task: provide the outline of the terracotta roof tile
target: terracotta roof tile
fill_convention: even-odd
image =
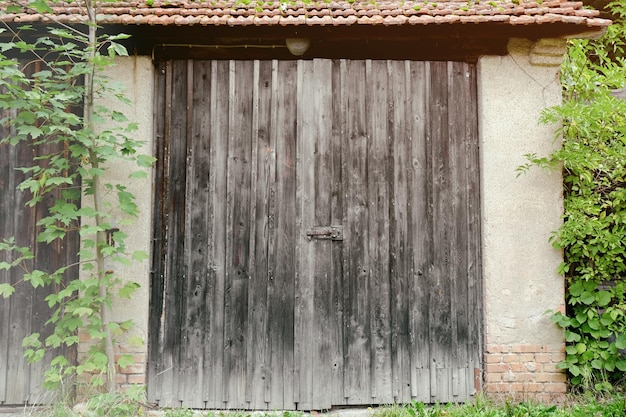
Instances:
[[[99,22],[109,24],[142,25],[267,26],[271,25],[292,26],[322,26],[379,25],[392,26],[415,25],[447,25],[495,22],[513,25],[531,25],[561,23],[579,26],[585,30],[601,30],[610,24],[609,20],[598,18],[598,11],[583,9],[583,2],[558,0],[536,1],[510,0],[482,1],[475,0],[413,1],[358,1],[342,0],[338,1],[320,0],[297,1],[275,0],[241,0],[231,1],[219,0],[197,1],[165,0],[131,0],[126,2],[104,3],[98,15]],[[53,7],[54,19],[69,23],[75,23],[86,19],[83,9],[70,2],[56,2]],[[1,13],[8,5],[0,1],[0,21],[31,23],[52,21],[53,15],[40,14],[28,9],[19,14]]]

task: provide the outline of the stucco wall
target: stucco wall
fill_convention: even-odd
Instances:
[[[137,122],[139,127],[133,134],[135,138],[144,142],[138,153],[152,155],[153,151],[153,93],[154,87],[153,66],[150,57],[121,57],[116,60],[116,64],[106,70],[105,74],[114,82],[122,83],[125,97],[131,101],[130,105],[123,104],[118,99],[100,100],[98,103],[121,112],[132,122]],[[139,262],[133,261],[130,266],[115,265],[116,272],[122,280],[140,283],[140,288],[128,299],[117,300],[112,307],[112,320],[121,322],[132,319],[136,325],[131,333],[144,339],[144,346],[125,343],[124,338],[116,347],[116,354],[129,353],[134,356],[135,364],[120,371],[117,381],[120,385],[145,382],[145,370],[149,304],[149,270],[150,260]],[[106,182],[126,185],[128,191],[134,194],[140,214],[130,226],[114,225],[129,235],[125,242],[129,252],[138,251],[150,252],[152,218],[152,173],[150,169],[146,180],[129,179],[129,175],[138,169],[134,163],[119,161],[107,165]],[[79,351],[84,351],[89,343],[84,343]],[[83,341],[88,342],[87,337],[83,334]],[[127,216],[114,216],[114,218],[123,218]]]
[[[524,154],[547,155],[560,144],[554,137],[555,126],[539,124],[541,110],[560,103],[559,67],[564,49],[564,40],[545,40],[538,43],[516,39],[509,41],[509,55],[482,57],[478,65],[479,132],[481,167],[482,241],[486,385],[487,390],[506,391],[544,392],[546,388],[559,392],[564,390],[564,376],[553,366],[562,358],[564,346],[562,331],[551,322],[546,310],[564,308],[564,279],[555,272],[562,259],[562,253],[552,247],[548,239],[561,223],[562,205],[562,182],[560,173],[533,169],[519,177],[515,169],[526,162]],[[529,385],[537,382],[532,375],[543,370],[543,362],[551,375],[543,375],[539,378],[553,380],[558,386]]]

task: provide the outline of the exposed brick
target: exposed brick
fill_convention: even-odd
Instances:
[[[490,383],[501,382],[502,380],[502,373],[491,373],[485,375],[485,381],[486,383]]]
[[[520,362],[518,354],[503,354],[502,357],[502,362],[507,363],[518,363]]]
[[[115,383],[118,384],[118,385],[127,383],[127,376],[123,374],[117,373],[115,376]]]
[[[543,390],[544,384],[536,383],[513,383],[515,384],[511,384],[512,391],[523,393],[526,392],[540,392]]]
[[[566,383],[567,381],[567,377],[565,373],[551,373],[550,376],[550,380],[551,382],[560,383]]]
[[[489,353],[506,353],[510,351],[510,347],[505,345],[489,344],[488,344],[485,350]]]
[[[524,365],[525,369],[530,372],[534,372],[538,370],[537,364],[534,362],[525,362]]]
[[[523,363],[530,362],[534,362],[535,360],[535,355],[537,354],[529,353],[522,353],[524,354],[519,354],[519,362]]]
[[[539,372],[534,374],[535,378],[535,381],[541,383],[546,382],[550,382],[553,374],[552,373],[540,372]]]
[[[545,383],[544,386],[544,392],[561,393],[566,393],[567,391],[567,385],[564,383]]]
[[[502,355],[498,354],[487,354],[485,358],[485,362],[488,363],[500,363],[502,360]]]
[[[132,364],[134,365],[130,365],[123,369],[120,369],[120,373],[127,374],[140,374],[145,373],[145,364]]]
[[[523,344],[525,345],[512,345],[511,348],[511,352],[522,353],[532,352],[533,353],[538,352],[542,352],[544,348],[540,345],[528,344],[529,345]]]
[[[556,353],[552,353],[551,357],[553,362],[555,362],[557,363],[562,361],[565,360],[565,352],[558,352]]]
[[[535,361],[537,362],[544,363],[551,362],[552,360],[552,354],[548,353],[537,353],[533,356],[535,356]]]
[[[547,363],[543,364],[543,371],[547,372],[551,372],[558,373],[563,371],[558,368],[557,367],[557,363],[551,362],[553,363]]]
[[[485,368],[486,373],[499,373],[508,372],[510,368],[510,366],[509,365],[501,364],[487,364],[486,363]]]
[[[130,374],[132,375],[128,375],[128,383],[133,384],[144,384],[145,382],[145,374]]]
[[[485,389],[486,392],[492,392],[497,393],[510,392],[511,388],[510,384],[495,384],[491,383],[493,384],[486,384]]]

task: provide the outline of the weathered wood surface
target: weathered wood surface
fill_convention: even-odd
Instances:
[[[29,284],[22,281],[24,270],[17,268],[8,271],[4,270],[0,271],[0,282],[17,284],[15,293],[7,299],[0,299],[0,405],[46,404],[53,400],[52,392],[42,390],[43,374],[53,357],[61,351],[49,351],[41,362],[29,365],[24,357],[23,338],[35,332],[40,333],[42,341],[52,333],[52,327],[44,325],[52,313],[44,298],[60,289],[53,286],[34,288]],[[25,207],[25,203],[31,198],[30,193],[18,191],[15,187],[27,177],[16,168],[33,166],[33,159],[39,155],[63,151],[63,144],[52,142],[35,146],[25,143],[14,146],[0,143],[0,240],[14,237],[17,245],[31,248],[35,258],[24,265],[27,270],[37,269],[48,272],[52,272],[63,266],[75,263],[79,245],[78,234],[73,232],[69,233],[64,240],[56,240],[49,244],[36,242],[37,222],[47,214],[55,199],[61,197],[60,191],[47,195],[42,202],[35,207]],[[70,268],[66,274],[66,279],[75,279],[78,273],[77,268]],[[25,70],[32,73],[41,69],[38,64],[32,64]],[[3,251],[0,255],[0,261],[10,261],[10,255]],[[10,131],[0,128],[0,138],[8,136]],[[71,361],[74,352],[69,350],[65,352]],[[8,110],[9,114],[1,114],[11,117],[12,110]]]
[[[480,266],[475,68],[473,64],[450,62],[323,60],[303,61],[171,61],[160,64],[157,80],[158,152],[154,274],[150,332],[149,399],[163,405],[248,409],[325,409],[341,405],[420,401],[462,401],[474,394],[474,371],[480,367]],[[332,226],[342,227],[343,239],[320,239],[310,231]]]

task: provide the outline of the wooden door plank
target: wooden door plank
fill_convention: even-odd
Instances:
[[[449,109],[450,141],[454,150],[449,157],[452,162],[451,177],[453,191],[456,197],[451,222],[454,222],[456,235],[451,242],[453,256],[452,287],[451,294],[452,298],[453,338],[452,352],[455,363],[453,363],[452,394],[454,400],[465,399],[468,394],[469,386],[465,379],[469,357],[468,353],[469,339],[468,329],[469,325],[468,288],[468,240],[467,229],[469,220],[466,155],[467,151],[466,147],[467,103],[471,98],[466,76],[467,72],[465,66],[461,63],[448,63],[448,82],[449,88],[448,95]]]
[[[393,370],[393,387],[394,397],[397,402],[410,402],[410,373],[411,369],[410,358],[408,308],[407,292],[408,288],[408,277],[411,273],[409,266],[412,254],[408,232],[411,228],[408,215],[407,186],[407,177],[409,173],[409,163],[406,158],[409,154],[405,107],[407,103],[406,88],[407,81],[404,61],[387,61],[387,68],[389,75],[390,95],[389,132],[392,138],[392,181],[390,243],[391,258],[390,262],[391,284],[391,312],[392,322],[391,335]]]
[[[336,345],[331,327],[334,322],[333,301],[333,270],[332,255],[335,242],[328,240],[313,240],[308,243],[314,249],[313,286],[313,315],[307,319],[313,324],[312,339],[313,350],[312,365],[312,404],[315,409],[330,409],[332,404],[331,399],[331,360],[335,353],[333,349]],[[332,131],[332,83],[328,81],[332,70],[332,61],[317,59],[311,62],[313,77],[304,81],[311,84],[315,94],[307,102],[313,106],[303,110],[310,113],[313,119],[311,123],[311,135],[315,146],[314,155],[314,223],[310,226],[324,226],[331,225],[332,204],[333,170],[331,149]]]
[[[207,347],[205,350],[204,389],[207,408],[224,408],[226,404],[224,388],[224,370],[225,352],[227,348],[224,329],[225,323],[226,275],[227,268],[226,251],[227,197],[228,189],[227,179],[229,138],[228,134],[229,122],[229,82],[229,61],[210,61],[211,84],[210,105],[212,109],[207,130],[209,134],[209,185],[208,220],[209,286],[207,302],[209,320],[206,326]]]
[[[408,178],[407,197],[411,208],[408,212],[413,226],[410,236],[412,247],[411,277],[408,290],[409,298],[409,321],[411,368],[411,396],[415,401],[430,402],[430,369],[428,320],[431,265],[431,249],[432,219],[430,209],[430,163],[426,154],[429,135],[427,128],[428,123],[426,79],[426,64],[422,62],[410,62],[407,83],[407,93],[412,98],[407,106],[407,120],[409,120],[411,165]]]
[[[369,124],[369,141],[367,160],[367,177],[369,216],[368,220],[370,264],[369,273],[371,299],[370,304],[371,363],[370,373],[372,402],[386,404],[393,403],[392,382],[391,327],[389,258],[390,218],[390,150],[394,148],[388,128],[388,107],[390,88],[386,61],[379,60],[371,61],[367,60],[366,65],[366,77],[369,88],[365,91]]]
[[[209,197],[208,193],[209,143],[205,135],[206,120],[210,115],[210,103],[207,99],[210,95],[210,70],[205,63],[189,61],[187,67],[187,97],[186,110],[187,120],[186,145],[188,149],[187,162],[186,224],[185,245],[186,278],[184,294],[184,319],[182,329],[183,333],[180,362],[180,382],[178,388],[178,398],[185,407],[202,409],[205,405],[202,390],[204,383],[204,360],[206,308],[208,273],[206,266],[208,261],[207,244],[209,238],[206,233],[208,229],[207,209]]]
[[[164,270],[166,255],[166,217],[167,209],[165,175],[168,158],[165,124],[167,109],[166,102],[168,98],[166,87],[169,64],[162,62],[157,65],[155,73],[155,112],[158,116],[155,122],[156,159],[154,171],[154,184],[155,202],[153,212],[153,226],[152,265],[150,296],[148,355],[147,378],[147,400],[152,403],[158,403],[161,396],[162,376],[160,372],[162,339],[164,328],[160,319],[162,315],[165,284],[164,279]]]
[[[275,180],[274,175],[275,163],[270,134],[272,127],[271,123],[272,77],[272,61],[254,61],[252,134],[253,138],[251,180],[252,203],[250,213],[253,235],[250,248],[251,260],[250,264],[251,278],[248,302],[249,322],[247,339],[250,347],[247,351],[247,401],[252,409],[266,409],[265,381],[268,376],[266,342],[268,327],[267,319],[268,313],[268,304],[269,265],[268,252],[272,194]]]
[[[466,103],[467,107],[467,113],[465,129],[466,145],[465,149],[466,157],[466,163],[468,206],[469,215],[467,227],[468,241],[467,257],[468,295],[469,314],[470,318],[468,325],[469,340],[468,345],[469,355],[467,379],[472,381],[470,388],[470,394],[476,394],[476,388],[480,389],[482,379],[481,375],[482,363],[482,296],[481,242],[480,217],[480,178],[478,140],[476,69],[475,64],[464,64],[469,93],[469,97]],[[477,380],[473,379],[475,374],[479,376]]]
[[[269,409],[292,409],[296,408],[297,382],[295,377],[294,314],[297,243],[301,237],[297,224],[296,192],[297,160],[297,133],[295,121],[297,116],[297,72],[297,61],[272,61],[272,113],[275,127],[272,131],[272,140],[275,144],[275,201],[273,219],[275,226],[271,235],[270,249],[273,253],[272,261],[273,269],[269,276],[270,281],[268,291],[268,324],[269,328],[267,339],[270,373],[267,379],[266,392]]]
[[[186,215],[185,202],[187,175],[186,171],[187,163],[187,142],[186,133],[187,115],[185,110],[187,105],[187,61],[176,61],[172,63],[172,76],[168,83],[170,91],[172,113],[168,117],[167,134],[169,138],[169,155],[167,200],[169,204],[168,213],[168,228],[169,236],[167,250],[167,259],[166,274],[168,278],[166,283],[164,304],[166,322],[162,355],[163,361],[163,378],[161,398],[158,399],[161,406],[176,406],[181,404],[178,394],[182,332],[182,322],[185,314],[183,309],[184,289],[183,283],[186,275],[184,252]]]
[[[227,345],[225,363],[227,398],[228,408],[245,409],[247,329],[249,280],[250,276],[250,256],[249,252],[250,230],[250,208],[251,202],[250,185],[252,97],[253,61],[231,61],[229,71],[229,131],[227,181],[227,263],[225,314],[225,341]]]
[[[50,209],[54,204],[56,199],[62,198],[60,189],[45,196],[41,202],[31,210],[33,229],[28,231],[31,236],[35,257],[34,264],[37,269],[53,274],[58,269],[65,265],[64,244],[69,236],[62,240],[57,239],[49,243],[41,242],[36,242],[36,233],[42,228],[35,226],[39,220],[48,215]],[[32,289],[32,299],[30,307],[30,327],[33,332],[38,332],[42,341],[46,340],[53,332],[53,327],[45,325],[46,321],[51,317],[52,311],[44,300],[47,295],[56,290],[53,286]],[[30,382],[28,404],[47,404],[54,398],[54,393],[43,389],[42,384],[47,366],[54,357],[59,354],[59,350],[47,350],[43,359],[29,365],[29,376]],[[39,145],[33,150],[35,155],[49,155],[63,150],[63,144],[51,141]],[[40,161],[43,165],[48,162]],[[29,165],[33,165],[32,161]]]
[[[15,226],[13,212],[16,208],[15,201],[15,194],[16,186],[14,172],[14,160],[16,162],[15,147],[5,144],[0,144],[0,239],[5,239],[15,235],[14,226]],[[9,362],[9,340],[11,303],[12,297],[0,303],[0,404],[6,403],[7,399],[8,370]],[[0,271],[0,283],[11,283],[11,272],[4,269]],[[4,252],[0,252],[0,261],[10,262],[10,257],[8,253]],[[0,134],[5,138],[10,132],[6,131],[0,126]],[[3,111],[2,117],[8,115]]]
[[[315,225],[315,163],[314,159],[316,136],[314,118],[318,110],[313,103],[318,95],[314,83],[308,81],[314,77],[313,64],[309,61],[298,61],[297,86],[298,91],[297,114],[297,156],[296,222],[298,233],[296,245],[295,318],[294,387],[294,402],[298,403],[298,410],[308,410],[312,409],[313,375],[313,324],[311,320],[314,313],[314,289],[315,244],[306,239],[306,230]]]
[[[30,320],[31,314],[31,306],[33,299],[33,287],[27,283],[18,284],[23,280],[24,272],[20,269],[15,269],[9,273],[12,284],[16,284],[16,290],[11,297],[10,310],[10,319],[8,343],[7,386],[6,404],[27,404],[30,384],[28,363],[23,355],[24,351],[22,344],[23,338],[32,333]],[[34,234],[36,220],[34,210],[25,206],[28,197],[22,192],[15,192],[13,220],[15,227],[15,242],[17,246],[28,247],[34,250]],[[32,146],[22,143],[17,148],[15,154],[15,168],[30,166],[34,155],[34,150]],[[16,170],[12,172],[16,186],[26,179],[26,174]],[[33,263],[29,261],[26,266],[29,270],[34,267]]]
[[[370,368],[370,339],[369,290],[369,251],[368,242],[370,238],[368,230],[367,183],[367,151],[368,145],[366,104],[363,92],[370,87],[365,85],[365,61],[342,61],[342,86],[345,90],[343,109],[347,120],[345,138],[345,161],[346,167],[344,181],[346,200],[344,201],[345,219],[344,227],[345,253],[347,260],[347,268],[343,271],[347,286],[344,290],[345,312],[347,321],[345,330],[346,346],[344,351],[345,395],[347,404],[366,404],[371,401],[369,372]]]
[[[329,336],[332,342],[329,359],[331,366],[330,397],[332,404],[343,404],[345,400],[343,379],[344,371],[344,324],[343,303],[344,297],[343,292],[344,242],[334,242],[331,255],[333,276],[331,281],[332,293],[330,301],[333,307],[332,311],[333,317],[330,321],[330,326],[328,330]],[[332,84],[332,129],[330,142],[332,161],[331,225],[343,225],[344,217],[343,158],[343,151],[346,120],[344,114],[343,102],[344,88],[342,82],[342,67],[339,60],[333,60],[332,65],[332,74],[329,79]]]
[[[429,106],[432,154],[433,218],[439,220],[433,224],[433,275],[431,280],[430,311],[431,355],[432,366],[431,373],[435,378],[431,381],[432,386],[431,393],[438,401],[446,401],[449,397],[449,386],[445,383],[447,379],[442,377],[443,370],[450,368],[452,360],[450,351],[452,343],[451,291],[449,278],[451,271],[451,256],[450,239],[451,227],[446,223],[451,217],[451,211],[454,197],[450,193],[449,161],[448,156],[450,151],[447,110],[448,106],[447,85],[447,62],[431,62],[429,74]]]

